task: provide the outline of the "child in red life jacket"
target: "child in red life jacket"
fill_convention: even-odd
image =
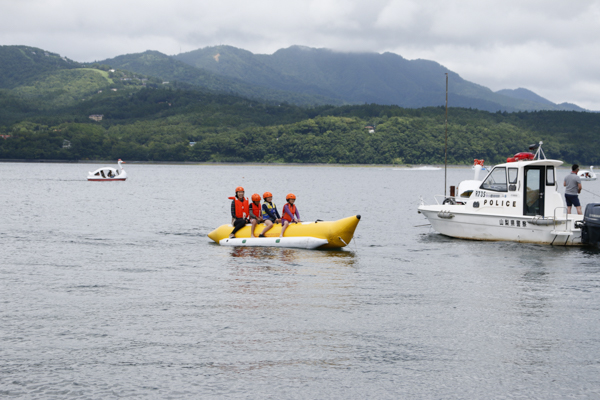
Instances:
[[[261,198],[259,194],[253,194],[251,198],[253,203],[250,203],[249,212],[249,217],[251,225],[251,237],[253,238],[255,237],[254,233],[256,225],[263,222],[261,205],[260,202]]]
[[[284,205],[282,213],[282,224],[283,224],[281,232],[279,237],[283,237],[284,233],[288,226],[292,222],[296,223],[301,222],[299,213],[295,205],[296,196],[291,193],[286,196],[287,203]]]
[[[243,187],[238,187],[235,189],[236,193],[235,197],[229,197],[229,199],[232,199],[231,208],[231,213],[233,220],[232,225],[233,223],[234,228],[228,238],[235,238],[235,233],[239,230],[244,227],[246,223],[249,216],[249,206],[248,199],[243,197],[245,192]]]

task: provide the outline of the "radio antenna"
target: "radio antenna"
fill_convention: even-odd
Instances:
[[[447,153],[448,131],[447,127],[448,119],[448,73],[445,73],[446,77],[446,93],[445,114],[445,174],[444,193],[444,197],[446,197],[447,187]]]

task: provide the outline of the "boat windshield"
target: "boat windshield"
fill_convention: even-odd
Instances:
[[[496,191],[507,192],[507,184],[506,167],[495,167],[491,172],[484,181],[481,186],[481,189]]]

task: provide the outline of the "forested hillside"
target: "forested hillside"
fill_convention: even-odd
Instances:
[[[94,64],[86,66],[40,49],[22,46],[0,46],[0,126],[6,126],[29,117],[34,117],[46,114],[64,113],[66,109],[73,107],[82,102],[112,96],[106,92],[120,91],[119,96],[130,95],[143,88],[165,87],[161,80],[124,70],[112,69],[106,65]]]
[[[53,53],[37,48],[25,46],[0,46],[0,88],[5,89],[11,89],[22,85],[26,85],[35,80],[39,77],[55,71],[81,67],[81,64],[64,58],[57,54]]]
[[[4,86],[0,91],[0,159],[57,160],[114,159],[120,158],[132,161],[266,162],[390,164],[419,164],[444,163],[444,107],[407,108],[373,104],[337,106],[333,105],[305,106],[253,99],[221,90],[217,91],[180,81],[164,81],[160,78],[102,64],[81,65],[41,50],[19,46],[0,48],[0,54],[8,54],[7,61],[0,56],[0,75]],[[504,161],[508,156],[525,149],[527,145],[543,140],[548,157],[563,159],[568,163],[599,164],[600,160],[597,136],[600,131],[600,113],[549,111],[506,113],[450,107],[448,122],[448,161],[457,164],[471,164],[474,158],[484,158],[488,164]],[[166,70],[172,69],[182,78],[189,70],[167,58],[162,61]],[[216,79],[220,78],[207,74],[206,79]],[[530,96],[529,92],[516,94],[520,96]],[[451,99],[459,97],[450,91]]]
[[[444,109],[440,107],[415,109],[376,105],[306,108],[289,105],[273,106],[234,96],[184,90],[144,89],[123,97],[114,92],[64,109],[59,113],[40,114],[2,129],[2,133],[12,137],[0,141],[0,159],[121,159],[146,161],[348,163],[371,164],[417,164],[444,163]],[[493,113],[452,107],[449,111],[449,138],[448,161],[454,164],[470,164],[474,158],[483,158],[489,163],[501,162],[514,153],[525,150],[527,145],[543,139],[547,156],[562,159],[570,163],[600,164],[597,139],[600,123],[600,114],[572,112]],[[101,111],[105,118],[99,122],[90,121],[87,115]],[[70,141],[70,148],[63,148],[64,140]]]

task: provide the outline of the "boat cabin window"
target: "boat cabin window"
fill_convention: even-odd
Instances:
[[[517,189],[517,185],[518,172],[518,168],[508,168],[508,180],[509,184],[508,189],[510,191],[516,191]]]
[[[555,179],[555,174],[554,167],[547,167],[546,174],[546,186],[553,186],[556,184]]]
[[[481,185],[481,189],[506,192],[507,190],[507,186],[506,167],[495,167],[492,171],[487,177]]]
[[[511,184],[515,184],[517,183],[518,173],[518,169],[516,168],[508,168],[508,172],[509,182]]]

